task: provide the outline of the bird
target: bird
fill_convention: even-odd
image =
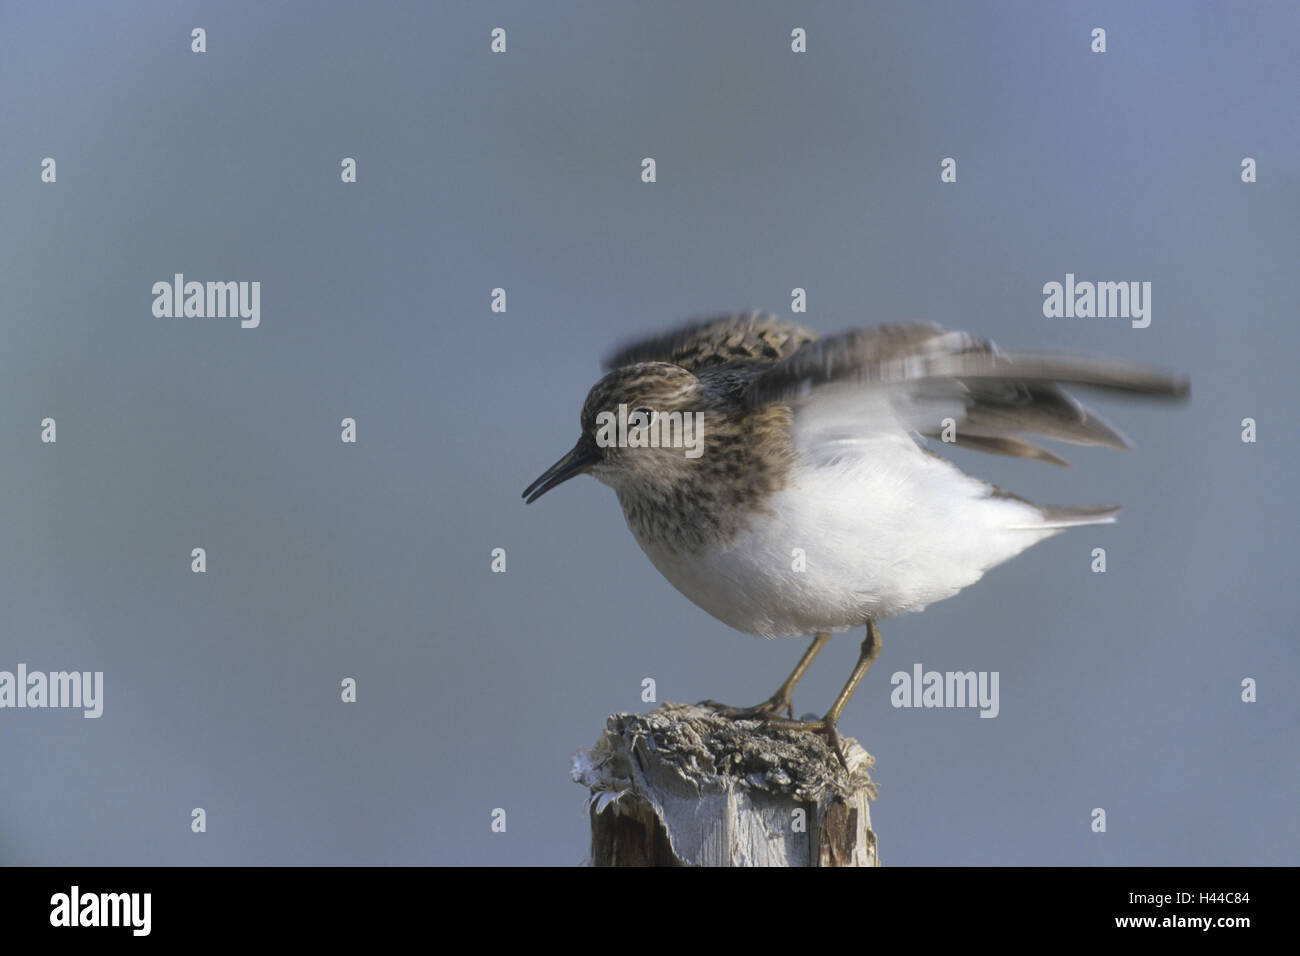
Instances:
[[[1190,384],[1185,376],[1108,358],[1046,352],[1004,352],[987,339],[927,322],[885,324],[823,336],[773,314],[751,311],[712,316],[627,343],[604,359],[604,374],[589,391],[580,413],[580,436],[573,448],[523,490],[528,504],[577,475],[588,474],[614,489],[630,531],[654,567],[687,599],[734,629],[767,638],[812,635],[812,642],[778,690],[754,707],[734,707],[703,701],[724,716],[820,734],[844,764],[838,724],[844,709],[881,649],[878,622],[953,596],[1032,545],[1072,528],[1112,523],[1119,506],[1041,506],[966,473],[928,444],[934,442],[1062,466],[1066,461],[1030,437],[1126,450],[1133,446],[1121,433],[1062,389],[1063,384],[1143,398],[1187,399]],[[859,627],[866,630],[853,671],[822,718],[793,720],[794,688],[834,633]]]

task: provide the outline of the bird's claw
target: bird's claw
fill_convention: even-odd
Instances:
[[[717,715],[728,719],[739,720],[755,719],[760,720],[768,720],[772,718],[780,718],[783,712],[791,719],[793,715],[793,705],[791,699],[775,696],[757,705],[746,707],[736,707],[722,704],[713,700],[703,700],[698,705],[711,709]]]

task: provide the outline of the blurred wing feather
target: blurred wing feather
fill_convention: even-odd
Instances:
[[[792,402],[811,431],[804,435],[815,442],[842,445],[871,432],[900,431],[940,438],[948,418],[955,424],[954,443],[978,450],[1064,465],[1064,459],[1022,437],[1035,435],[1072,443],[1125,449],[1131,446],[1122,434],[1059,388],[1059,383],[1148,397],[1186,398],[1187,380],[1166,372],[1106,358],[1044,353],[1004,354],[987,340],[927,323],[854,330],[806,344],[756,377],[745,396],[753,404]]]

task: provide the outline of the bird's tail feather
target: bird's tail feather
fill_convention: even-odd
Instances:
[[[1113,523],[1120,509],[1119,505],[1095,505],[1093,506],[1035,506],[1042,516],[1042,521],[1036,524],[1015,526],[1012,530],[1038,530],[1054,528],[1064,528]]]

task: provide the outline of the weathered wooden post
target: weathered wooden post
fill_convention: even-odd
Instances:
[[[821,737],[810,733],[766,728],[760,721],[737,721],[717,716],[706,707],[666,703],[648,714],[615,714],[608,719],[605,732],[595,746],[574,755],[573,778],[589,790],[589,813],[592,827],[591,864],[597,866],[878,866],[877,841],[870,825],[868,801],[876,795],[869,774],[874,759],[851,738],[840,738],[848,765],[847,771]]]

